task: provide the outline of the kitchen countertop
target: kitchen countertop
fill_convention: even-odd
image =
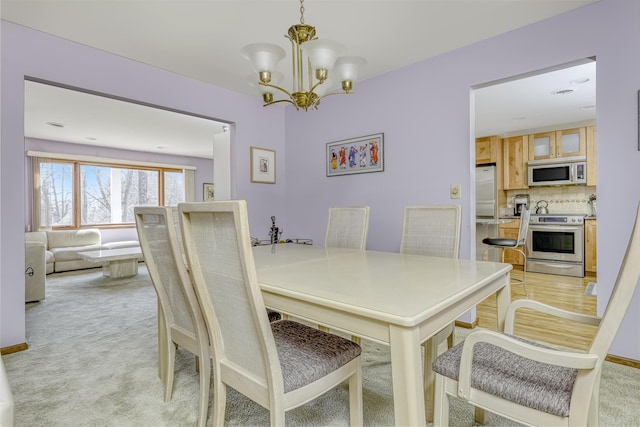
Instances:
[[[518,216],[513,216],[505,215],[507,216],[502,216],[498,219],[501,220],[511,220],[520,219],[520,217]],[[595,220],[598,218],[595,216],[589,215],[585,215],[584,218],[586,220]],[[558,215],[561,215],[561,213],[558,213]]]
[[[491,218],[476,218],[476,224],[486,224],[491,225],[508,223],[513,221],[516,217],[512,218],[506,218],[502,217],[497,219]]]

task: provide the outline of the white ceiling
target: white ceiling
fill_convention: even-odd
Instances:
[[[224,123],[191,115],[183,114],[106,97],[35,82],[27,81],[25,85],[25,137],[140,151],[157,152],[165,154],[209,158],[213,158],[213,136],[223,132]],[[60,123],[63,127],[55,126]]]
[[[262,100],[246,82],[252,66],[238,54],[243,45],[259,41],[280,44],[289,53],[288,41],[284,36],[288,27],[299,22],[299,2],[292,0],[202,0],[88,1],[66,0],[2,0],[0,15],[2,19],[238,92],[256,95],[256,103]],[[348,54],[365,57],[368,62],[357,80],[365,80],[451,50],[590,4],[596,0],[525,0],[511,1],[489,0],[308,0],[305,4],[305,23],[316,26],[318,37],[339,40],[347,46]],[[151,140],[144,145],[155,151],[162,145],[166,153],[173,153],[171,141],[180,143],[178,154],[209,157],[212,132],[219,132],[220,126],[195,132],[205,132],[199,140],[195,134],[188,145],[205,147],[185,153],[185,129],[179,129],[180,138],[161,139],[171,131],[159,126],[169,121],[166,111],[160,119],[149,118],[150,112],[136,106],[128,107],[128,119],[138,111],[148,117],[143,132],[129,129],[129,125],[108,114],[126,108],[113,100],[96,103],[94,112],[81,117],[75,115],[53,90],[43,95],[39,89],[28,88],[26,134],[32,137],[59,140],[53,131],[65,133],[70,142],[90,143],[87,137],[95,138],[94,144],[126,140],[123,144],[129,148],[137,147],[127,138],[135,134],[135,141]],[[565,76],[549,90],[547,86],[534,89],[530,97],[527,90],[512,88],[492,95],[488,88],[477,92],[477,134],[503,134],[516,130],[508,124],[518,120],[519,127],[536,128],[518,117],[536,118],[544,126],[554,126],[553,120],[565,120],[564,111],[544,104],[542,93],[564,88],[576,77]],[[577,116],[574,110],[587,105],[595,105],[595,93],[586,105],[587,85],[583,85],[571,95],[553,97],[554,102],[576,100],[565,123],[595,120],[595,108],[590,116]],[[287,82],[289,69],[286,58],[279,64]],[[57,119],[50,115],[56,110],[67,110],[67,116]],[[48,122],[67,122],[64,129],[41,124]],[[486,104],[491,107],[506,104],[506,111],[482,107]],[[178,115],[177,120],[198,121],[192,117]],[[83,103],[87,106],[94,103],[85,96]],[[492,96],[507,96],[504,102]],[[56,109],[46,107],[51,101]],[[31,107],[40,111],[32,115]],[[525,109],[528,104],[537,110]],[[149,133],[156,128],[159,133]]]

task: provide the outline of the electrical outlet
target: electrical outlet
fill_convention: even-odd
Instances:
[[[451,184],[450,189],[450,198],[453,199],[460,199],[460,184]]]

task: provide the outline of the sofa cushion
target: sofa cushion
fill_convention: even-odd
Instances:
[[[104,250],[108,249],[103,245],[98,244],[94,245],[90,245],[70,247],[55,247],[51,248],[51,252],[52,252],[55,258],[55,262],[73,261],[83,259],[78,253],[81,252],[85,252],[97,250]]]
[[[75,247],[91,245],[100,245],[101,241],[101,232],[97,229],[82,229],[78,230],[61,230],[47,231],[48,249],[56,248]]]
[[[45,263],[48,264],[53,264],[55,261],[55,259],[52,251],[46,250],[45,253]]]

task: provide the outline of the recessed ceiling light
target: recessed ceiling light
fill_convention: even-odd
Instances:
[[[46,122],[46,124],[50,125],[50,126],[62,128],[65,126],[63,123],[55,122]]]
[[[582,77],[573,80],[572,79],[570,83],[574,85],[579,85],[584,84],[590,81],[591,80],[587,77]]]
[[[555,95],[565,95],[572,94],[574,91],[574,89],[558,89],[560,90],[553,91],[552,94]]]

